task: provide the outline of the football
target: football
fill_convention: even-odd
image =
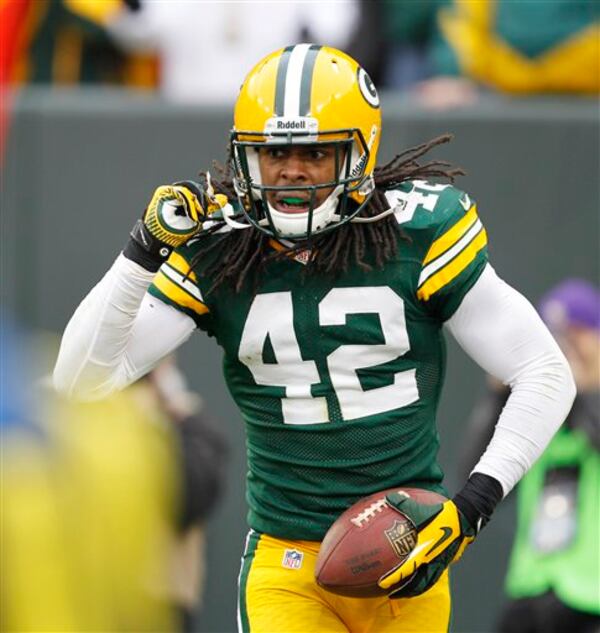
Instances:
[[[437,504],[447,500],[442,495],[423,489],[398,487],[382,491],[361,499],[344,512],[331,526],[322,542],[317,560],[315,572],[317,583],[328,591],[349,597],[372,597],[385,595],[391,591],[379,588],[377,582],[381,576],[399,566],[414,547],[417,537],[413,524],[401,513],[387,504],[385,498],[388,493],[403,491],[416,501],[425,504]]]

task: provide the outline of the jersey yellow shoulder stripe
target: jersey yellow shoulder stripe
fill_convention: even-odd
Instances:
[[[423,266],[436,258],[455,244],[469,229],[477,219],[476,205],[473,205],[463,218],[432,243],[423,262]]]
[[[166,297],[180,306],[193,310],[196,314],[201,315],[208,313],[209,311],[208,307],[184,289],[169,279],[160,269],[153,281],[154,284]]]
[[[428,300],[435,293],[459,275],[475,258],[477,254],[487,243],[487,235],[484,228],[479,233],[460,254],[428,279],[417,292],[417,297],[421,300]]]
[[[167,263],[180,273],[185,276],[190,270],[190,265],[185,258],[176,252],[172,252],[167,261]],[[193,270],[188,277],[193,281],[197,281],[197,278]]]

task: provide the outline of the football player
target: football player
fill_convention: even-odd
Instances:
[[[184,182],[159,187],[113,266],[82,302],[66,328],[54,375],[56,388],[83,398],[98,398],[135,380],[199,329],[215,337],[224,351],[224,377],[246,425],[248,463],[247,495],[250,527],[240,574],[238,616],[240,631],[447,631],[450,603],[447,569],[487,521],[495,508],[541,453],[571,407],[575,389],[566,359],[528,301],[498,277],[488,261],[487,236],[473,199],[450,184],[460,172],[441,162],[418,163],[419,158],[445,137],[401,153],[387,165],[376,166],[382,123],[378,93],[366,72],[344,53],[324,46],[302,44],[277,51],[258,63],[245,79],[235,109],[228,167],[218,181]],[[398,494],[387,501],[411,518],[419,534],[416,547],[403,565],[379,580],[387,594],[380,598],[345,598],[328,593],[314,582],[314,566],[321,539],[338,515],[360,498],[383,489],[410,485],[444,493],[437,452],[436,410],[443,382],[446,328],[481,367],[511,387],[512,393],[498,420],[494,437],[461,491],[440,506],[422,506]]]

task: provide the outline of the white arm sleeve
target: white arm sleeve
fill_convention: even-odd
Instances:
[[[460,345],[484,370],[511,388],[511,393],[496,425],[492,440],[473,471],[492,476],[500,482],[506,495],[538,458],[568,414],[576,392],[574,381],[567,361],[550,333],[531,304],[518,292],[499,278],[489,264],[446,325]]]
[[[98,399],[126,386],[146,373],[162,358],[187,340],[196,327],[193,319],[146,293],[155,275],[125,257],[121,254],[103,278],[90,292],[78,307],[65,329],[53,376],[54,385],[57,390],[69,396],[87,400]]]

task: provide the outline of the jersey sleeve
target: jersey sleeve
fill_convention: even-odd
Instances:
[[[428,309],[444,321],[451,317],[482,272],[488,260],[487,233],[478,215],[477,206],[467,194],[450,186],[428,185],[414,180],[415,187],[410,195],[415,196],[422,202],[417,205],[413,220],[406,225],[414,229],[413,234],[418,234],[420,264],[416,286],[417,299],[425,304]]]
[[[211,329],[210,324],[211,319],[210,310],[204,299],[196,273],[190,267],[191,256],[188,249],[183,248],[173,251],[169,258],[161,267],[155,277],[149,289],[150,294],[190,316],[195,322],[197,327],[210,333]]]

